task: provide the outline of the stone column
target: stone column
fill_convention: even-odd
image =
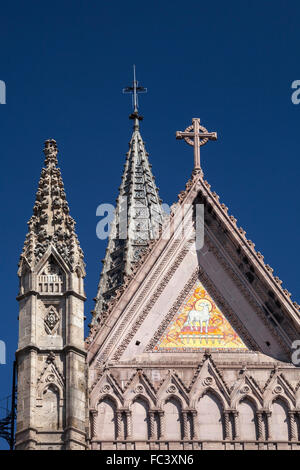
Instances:
[[[295,415],[295,411],[289,411],[288,414],[289,414],[290,432],[290,437],[292,441],[294,441],[298,440],[298,435],[297,424]]]
[[[225,436],[225,440],[231,440],[232,436],[231,438],[230,420],[230,410],[224,410],[224,418]]]
[[[267,440],[272,440],[272,432],[271,417],[271,413],[270,411],[266,411],[267,427]]]
[[[159,420],[160,434],[159,438],[162,440],[166,439],[165,438],[165,418],[164,411],[159,411]]]
[[[258,439],[259,441],[263,441],[265,438],[264,433],[265,435],[263,428],[263,412],[261,411],[257,411],[256,415],[257,417],[258,435]]]
[[[199,438],[198,427],[197,416],[197,412],[198,411],[194,410],[191,412],[192,416],[192,436],[194,440],[198,440]]]
[[[183,418],[183,438],[184,440],[188,440],[189,439],[188,432],[188,412],[187,410],[183,410],[182,412]]]
[[[117,439],[122,440],[124,439],[124,433],[122,419],[122,411],[118,410],[116,413],[116,419],[117,417],[116,424],[116,433]]]
[[[233,412],[234,420],[234,429],[235,433],[234,438],[236,440],[240,440],[240,435],[239,416],[238,411],[234,410]]]
[[[132,439],[132,417],[130,409],[125,411],[126,417],[126,422],[127,434],[127,438],[128,440]]]
[[[92,441],[95,437],[96,439],[97,432],[96,428],[97,422],[98,411],[96,410],[92,410],[90,411],[91,419],[91,439]]]
[[[150,440],[154,440],[156,438],[155,433],[155,412],[153,411],[149,411],[150,429]]]

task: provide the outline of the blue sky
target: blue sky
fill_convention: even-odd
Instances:
[[[218,0],[207,2],[190,0],[187,5],[177,0],[142,2],[53,1],[49,3],[29,0],[6,3],[1,6],[0,33],[0,77],[7,85],[7,104],[0,106],[1,148],[2,168],[0,180],[2,206],[1,241],[1,297],[0,338],[7,344],[7,365],[0,365],[0,398],[10,393],[12,364],[18,336],[17,266],[33,205],[43,159],[42,148],[46,138],[55,138],[60,151],[58,156],[72,215],[77,222],[77,230],[87,265],[86,292],[86,313],[89,321],[106,243],[96,238],[96,208],[101,202],[114,203],[120,181],[132,125],[127,119],[132,107],[130,97],[122,94],[122,88],[132,82],[132,64],[136,63],[138,79],[149,91],[140,97],[140,110],[144,117],[142,132],[163,202],[173,203],[191,174],[193,159],[191,147],[175,140],[175,132],[186,128],[194,117],[199,117],[208,130],[218,132],[218,141],[206,145],[201,153],[205,177],[253,241],[296,300],[300,301],[298,268],[299,260],[299,133],[300,107],[291,102],[291,83],[299,78],[300,6],[299,1],[267,0]]]

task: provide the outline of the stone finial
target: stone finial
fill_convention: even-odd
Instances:
[[[57,159],[58,150],[56,142],[54,139],[49,139],[45,141],[45,145],[43,151],[45,155],[45,164],[46,168],[49,164],[57,165],[58,162]]]

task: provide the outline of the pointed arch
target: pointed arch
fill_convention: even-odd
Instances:
[[[196,405],[199,401],[199,400],[207,394],[211,394],[215,396],[215,398],[219,401],[221,408],[222,412],[222,414],[228,405],[225,398],[224,399],[225,392],[223,395],[222,392],[223,390],[218,388],[218,389],[213,388],[210,384],[209,386],[206,386],[202,391],[196,402]]]
[[[96,403],[96,407],[97,409],[100,404],[100,403],[106,399],[114,404],[114,406],[117,410],[118,406],[118,403],[115,397],[109,393],[103,393],[98,399]]]
[[[99,440],[115,440],[117,436],[117,429],[116,422],[117,424],[116,409],[116,401],[110,395],[104,395],[99,401],[97,407],[97,411],[98,413],[96,423],[96,435]]]
[[[237,407],[238,415],[239,419],[239,423],[240,439],[246,441],[250,441],[257,440],[258,436],[257,410],[257,405],[255,400],[253,397],[246,395],[239,400]]]
[[[76,283],[75,288],[79,294],[83,294],[83,282],[84,274],[80,266],[78,265],[77,265],[74,271],[76,275],[75,280],[76,278]]]
[[[278,396],[272,401],[271,410],[271,431],[272,439],[276,441],[285,441],[289,440],[289,418],[288,414],[289,408],[289,402],[283,396]]]
[[[47,390],[51,385],[52,389],[55,389],[57,393],[59,398],[62,399],[64,394],[62,386],[57,383],[57,381],[55,382],[47,383],[41,383],[41,384],[38,388],[37,398],[43,398],[43,396]]]
[[[37,272],[37,288],[39,292],[44,293],[62,293],[65,289],[66,278],[66,274],[61,264],[57,261],[52,253],[45,259],[45,261]]]
[[[150,439],[150,420],[149,413],[150,407],[149,402],[144,396],[139,394],[134,399],[130,407],[131,411],[132,423],[132,436],[134,440],[146,440]]]
[[[216,391],[209,388],[201,395],[196,405],[197,414],[198,434],[200,440],[207,441],[212,440],[219,441],[224,439],[223,405],[218,393],[214,392]]]
[[[183,439],[183,432],[182,409],[182,401],[175,395],[170,395],[165,401],[164,405],[165,427],[165,434],[169,442],[170,441],[175,441]]]
[[[58,386],[53,383],[48,384],[42,389],[41,398],[39,417],[40,428],[44,430],[57,431],[62,425],[60,413],[60,390]]]

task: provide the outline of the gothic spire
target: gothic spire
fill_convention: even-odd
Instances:
[[[139,123],[143,118],[138,114],[137,101],[134,99],[134,112],[128,117],[134,121],[132,137],[130,141],[120,188],[117,200],[115,217],[112,224],[99,284],[93,316],[92,324],[96,324],[105,319],[109,299],[115,295],[117,289],[121,287],[126,276],[131,274],[133,266],[147,249],[150,241],[156,238],[163,219],[161,202],[152,172],[144,142],[140,133]]]
[[[60,170],[57,166],[57,155],[58,151],[55,139],[50,139],[45,141],[45,146],[43,151],[45,155],[45,165],[41,172],[35,203],[33,210],[33,214],[28,223],[28,230],[20,260],[20,269],[25,261],[33,271],[35,267],[40,260],[51,245],[55,247],[57,251],[73,272],[79,266],[84,273],[83,254],[75,230],[75,221],[69,214],[69,207],[67,202]]]

